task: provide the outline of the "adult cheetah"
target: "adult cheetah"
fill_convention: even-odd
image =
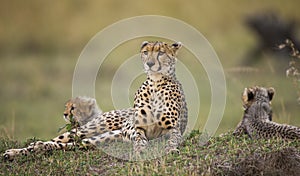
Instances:
[[[165,149],[167,153],[174,151],[178,151],[177,147],[180,143],[188,121],[188,111],[182,86],[177,79],[175,75],[175,67],[177,52],[182,46],[180,42],[169,45],[163,42],[143,42],[141,48],[141,57],[145,71],[147,75],[147,79],[137,91],[135,94],[134,107],[121,110],[115,110],[103,113],[99,109],[95,99],[84,97],[77,97],[72,99],[66,103],[66,109],[64,113],[64,117],[67,121],[74,120],[78,122],[80,126],[77,128],[62,134],[50,141],[39,141],[32,143],[27,148],[5,150],[4,157],[7,159],[12,159],[18,155],[27,155],[31,153],[53,150],[66,149],[75,145],[75,136],[79,137],[83,146],[96,146],[101,143],[114,140],[125,141],[133,141],[134,151],[138,153],[144,150],[148,143],[148,140],[158,138],[165,135],[169,136]]]

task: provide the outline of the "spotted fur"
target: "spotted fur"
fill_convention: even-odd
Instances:
[[[124,127],[126,129],[133,127],[132,134],[128,133],[123,135],[133,141],[135,151],[140,152],[147,146],[148,140],[156,138],[167,134],[170,136],[166,148],[166,152],[176,151],[186,127],[188,118],[188,111],[182,86],[176,77],[175,72],[176,56],[178,51],[182,46],[180,42],[169,45],[163,42],[143,42],[141,49],[141,56],[144,68],[147,75],[147,79],[137,91],[135,95],[134,104],[135,112],[134,119],[129,120]]]
[[[67,123],[71,123],[72,120],[79,123],[80,127],[81,126],[85,124],[95,118],[101,114],[102,114],[102,112],[98,106],[96,101],[94,98],[86,97],[76,97],[69,100],[65,103],[65,110],[63,116],[63,117]]]
[[[255,86],[257,87],[245,88],[242,96],[244,111],[243,119],[236,128],[234,132],[235,135],[239,135],[244,133],[249,135],[251,138],[255,139],[262,138],[266,139],[273,138],[278,138],[296,140],[300,140],[300,128],[298,127],[284,124],[280,124],[272,121],[272,115],[271,102],[273,98],[275,92],[274,88],[269,88],[259,87]]]
[[[125,141],[132,141],[135,152],[139,153],[146,148],[148,141],[165,135],[169,136],[166,147],[166,152],[178,151],[177,147],[180,143],[187,124],[187,107],[182,87],[175,75],[175,69],[176,57],[178,50],[182,47],[180,42],[169,45],[163,42],[143,42],[141,49],[141,55],[142,61],[147,77],[145,81],[135,94],[134,107],[121,110],[115,110],[102,113],[98,107],[95,99],[86,97],[77,97],[70,100],[66,103],[64,114],[64,119],[68,122],[74,120],[79,123],[79,127],[58,136],[50,141],[43,142],[39,141],[32,143],[26,148],[7,150],[4,154],[5,159],[12,159],[18,155],[27,155],[31,153],[42,152],[50,150],[61,149],[65,150],[76,145],[75,138],[78,137],[81,141],[81,145],[86,146],[97,146],[101,143],[114,140]]]
[[[120,110],[115,110],[103,113],[99,109],[95,99],[87,97],[75,97],[65,103],[64,119],[68,122],[73,118],[81,125],[77,128],[75,128],[69,132],[66,132],[56,137],[49,141],[43,142],[44,141],[39,141],[31,143],[28,147],[17,149],[12,149],[6,150],[3,155],[5,159],[12,160],[15,156],[22,155],[26,156],[32,153],[36,153],[48,151],[53,150],[59,150],[61,149],[66,150],[71,149],[81,144],[75,143],[75,137],[79,137],[79,139],[83,141],[81,145],[88,147],[89,146],[96,146],[100,143],[115,140],[123,141],[121,130],[123,125],[125,121],[129,116],[133,116],[135,110],[131,108]]]

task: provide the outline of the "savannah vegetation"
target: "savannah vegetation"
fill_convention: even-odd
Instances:
[[[141,162],[129,162],[114,158],[99,150],[86,151],[78,150],[66,152],[62,151],[54,151],[48,154],[30,156],[26,158],[19,158],[11,162],[0,161],[0,175],[36,174],[45,175],[60,175],[64,174],[83,175],[103,174],[152,175],[176,174],[181,175],[205,175],[212,174],[217,175],[240,174],[270,174],[297,173],[299,158],[290,156],[299,156],[299,143],[276,140],[256,141],[249,140],[246,136],[239,138],[234,138],[227,132],[233,129],[242,117],[241,94],[245,87],[256,85],[275,88],[276,92],[272,105],[273,109],[273,120],[277,122],[300,126],[299,111],[297,79],[290,79],[286,77],[286,70],[290,68],[290,60],[299,61],[296,57],[286,56],[286,61],[280,62],[276,55],[265,53],[261,56],[261,60],[253,65],[245,67],[238,65],[250,49],[259,43],[254,33],[245,26],[244,21],[246,16],[268,10],[273,10],[284,19],[292,19],[300,22],[298,10],[299,2],[295,0],[291,0],[287,3],[282,1],[220,1],[196,0],[185,2],[177,0],[155,1],[148,2],[138,1],[112,1],[108,0],[100,1],[51,1],[41,2],[36,0],[18,1],[2,0],[0,8],[0,96],[0,153],[9,148],[23,147],[35,137],[44,140],[50,139],[58,134],[58,129],[65,124],[62,115],[64,104],[72,95],[72,79],[77,60],[86,43],[98,32],[107,26],[122,19],[135,16],[152,14],[168,16],[182,20],[198,29],[209,41],[218,55],[224,69],[227,85],[227,99],[225,112],[216,134],[206,145],[200,145],[200,135],[210,110],[210,85],[205,70],[193,55],[185,47],[180,51],[178,57],[192,73],[198,87],[201,104],[199,113],[197,123],[192,133],[182,145],[180,155],[169,155],[153,160]],[[163,40],[158,38],[150,38],[144,37],[129,41],[117,47],[105,60],[98,72],[95,89],[97,102],[103,111],[114,109],[111,93],[112,80],[115,72],[128,58],[137,53],[141,42],[145,40]],[[141,75],[134,80],[130,87],[129,98],[132,102],[133,94],[143,80],[145,75]],[[278,156],[290,158],[282,166],[278,159]],[[193,111],[196,107],[189,103],[189,111]],[[128,68],[129,71],[138,68]],[[226,134],[219,137],[222,132]]]

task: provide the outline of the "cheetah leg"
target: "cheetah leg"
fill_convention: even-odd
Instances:
[[[27,156],[31,154],[32,153],[40,153],[53,150],[57,150],[62,149],[66,150],[71,148],[75,146],[75,144],[73,143],[59,143],[51,141],[44,142],[40,141],[38,141],[30,144],[28,147],[19,149],[12,149],[6,150],[4,154],[3,155],[5,160],[12,160],[17,156],[21,155],[23,156]]]
[[[14,149],[12,149],[6,150],[3,155],[4,159],[7,160],[12,160],[17,156],[19,155],[24,156],[28,156],[30,153],[29,147],[26,148]]]
[[[112,116],[107,115],[105,118],[94,119],[81,127],[77,129],[73,129],[71,132],[67,132],[60,135],[54,138],[50,141],[45,142],[39,141],[36,142],[35,145],[32,144],[27,147],[18,149],[12,149],[6,150],[6,151],[3,155],[5,159],[9,159],[10,160],[19,155],[28,155],[32,153],[35,153],[39,151],[45,150],[61,149],[65,149],[69,146],[74,146],[75,136],[76,136],[80,139],[86,138],[90,138],[89,142],[93,141],[91,136],[95,136],[95,134],[103,133],[104,134],[109,134],[108,130],[110,130],[106,128],[106,120],[107,118]],[[113,116],[113,117],[117,118],[121,118],[122,117],[117,117]],[[111,134],[114,135],[116,134]],[[84,143],[83,146],[85,145]]]
[[[167,141],[167,143],[165,149],[166,153],[171,153],[176,152],[174,153],[179,153],[178,147],[181,142],[182,138],[182,136],[180,130],[178,128],[175,128],[171,129],[169,133],[170,137]]]
[[[32,153],[38,153],[43,151],[56,150],[62,149],[67,150],[69,146],[75,146],[74,140],[75,138],[75,134],[80,137],[88,135],[82,132],[78,131],[74,129],[70,132],[67,132],[60,135],[54,138],[50,141],[42,142],[44,141],[38,141],[31,143],[28,147],[17,149],[12,149],[6,150],[4,154],[3,155],[5,159],[11,160],[17,156],[20,155],[26,156]]]
[[[99,146],[101,143],[115,141],[121,141],[123,140],[122,135],[122,131],[120,130],[115,130],[108,132],[94,136],[90,137],[91,138],[86,138],[82,140],[82,145],[85,147],[95,146]]]
[[[139,128],[136,128],[135,134],[133,138],[133,143],[134,151],[138,154],[140,153],[147,147],[148,143],[148,139],[146,138],[144,130]]]

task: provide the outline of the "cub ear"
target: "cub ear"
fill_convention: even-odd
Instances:
[[[275,93],[275,89],[273,87],[269,87],[271,88],[268,88],[267,93],[268,91],[269,100],[271,101],[272,100]]]
[[[175,42],[177,43],[173,43],[171,46],[171,50],[172,49],[175,55],[177,55],[178,51],[182,46],[182,43],[180,42]]]
[[[87,104],[91,106],[95,106],[93,105],[97,104],[96,99],[94,98],[89,98]]]
[[[147,41],[143,41],[141,45],[141,49],[140,47],[141,51],[149,42]]]
[[[244,104],[246,104],[250,101],[254,99],[254,90],[251,88],[245,88],[242,96],[242,100]]]

